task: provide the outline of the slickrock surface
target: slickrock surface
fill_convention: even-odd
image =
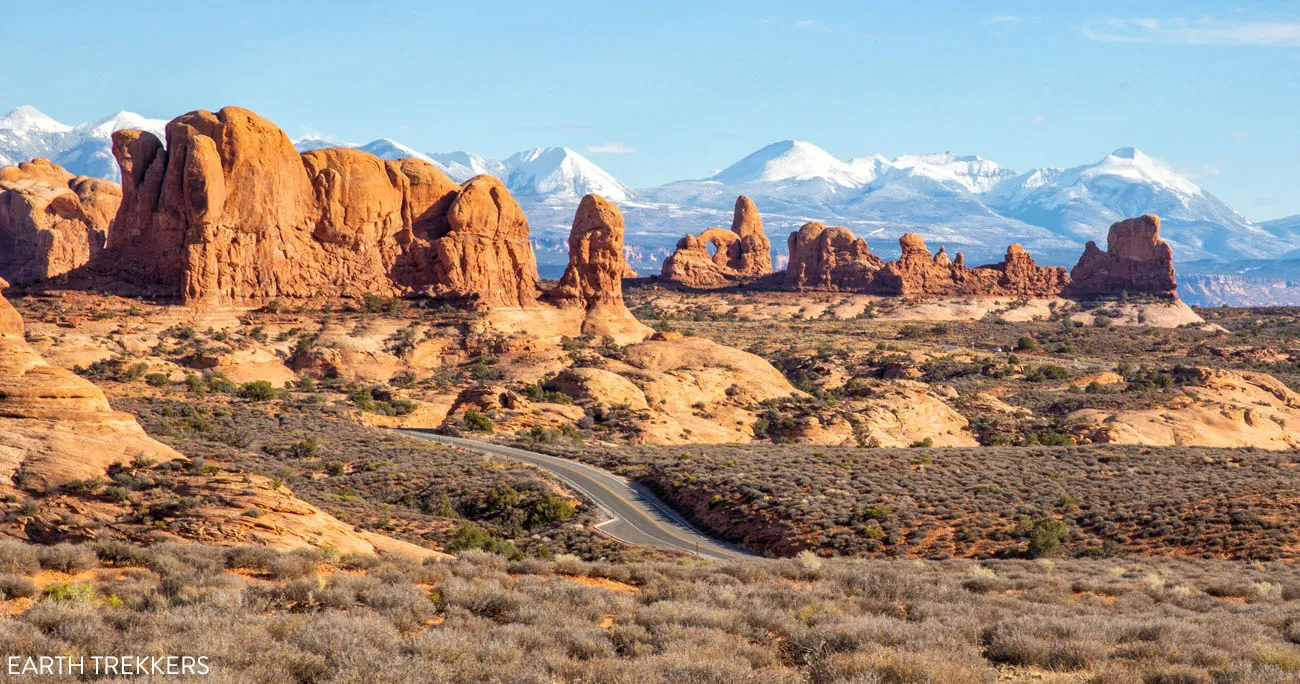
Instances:
[[[1182,371],[1182,382],[1194,391],[1158,408],[1112,411],[1097,409],[1081,409],[1070,414],[1068,418],[1093,424],[1097,427],[1089,436],[1093,442],[1161,446],[1253,447],[1277,450],[1300,449],[1300,396],[1275,377],[1262,373],[1205,368],[1195,368]]]
[[[220,544],[257,544],[286,549],[308,546],[329,547],[343,553],[395,552],[420,557],[435,553],[417,546],[355,530],[264,477],[234,472],[199,473],[173,470],[174,477],[184,479],[188,496],[198,503],[186,516],[182,532],[158,532],[131,521],[138,517],[129,507],[97,497],[81,498],[74,493],[102,488],[113,467],[136,467],[139,477],[155,464],[186,459],[181,454],[148,436],[132,415],[112,410],[104,394],[94,384],[67,370],[49,365],[25,342],[23,320],[5,298],[0,296],[0,490],[11,496],[32,499],[34,508],[0,526],[0,533],[42,542],[92,539],[102,535],[147,536],[155,541],[172,538]],[[9,286],[0,279],[0,291]],[[258,516],[246,514],[256,508]]]

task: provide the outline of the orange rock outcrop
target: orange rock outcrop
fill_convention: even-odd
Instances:
[[[0,276],[14,283],[24,284],[59,276],[83,266],[102,251],[111,224],[121,201],[121,189],[116,183],[72,174],[50,161],[39,159],[0,169]]]
[[[871,289],[874,276],[884,265],[883,261],[870,251],[865,239],[857,238],[847,229],[840,227],[830,227],[818,222],[809,222],[787,238],[789,261],[784,277],[784,288],[792,290],[832,290],[867,291]]]
[[[110,468],[135,463],[161,463],[186,457],[148,436],[132,415],[113,410],[104,394],[92,383],[67,370],[47,364],[25,341],[23,320],[5,298],[0,295],[0,494],[31,499],[31,509],[0,524],[0,535],[11,534],[39,542],[92,539],[100,535],[148,534],[165,539],[176,535],[175,531],[159,532],[131,522],[138,519],[135,511],[102,501],[87,503],[66,494],[109,479]],[[420,557],[438,554],[404,542],[359,531],[329,515],[266,478],[246,473],[223,471],[187,476],[186,493],[201,503],[188,514],[180,539],[219,544],[258,544],[287,549],[310,546],[331,548],[343,553],[398,553]],[[255,518],[245,514],[253,507],[261,514]],[[0,279],[0,291],[9,286]]]
[[[597,194],[589,194],[583,197],[575,214],[569,238],[569,259],[565,271],[556,286],[546,294],[546,299],[559,307],[584,311],[582,330],[584,334],[625,338],[629,336],[642,339],[651,332],[637,321],[626,307],[622,292],[622,279],[629,268],[624,253],[625,225],[623,215],[616,205]]]
[[[1076,297],[1116,296],[1125,293],[1133,295],[1151,295],[1167,298],[1176,298],[1177,286],[1171,247],[1159,237],[1160,220],[1156,215],[1148,214],[1115,223],[1109,228],[1106,252],[1101,251],[1094,242],[1089,241],[1082,256],[1071,271],[1070,295]]]
[[[760,215],[753,201],[742,195],[737,198],[730,231],[714,226],[697,235],[687,235],[678,241],[674,253],[665,260],[661,273],[661,278],[694,288],[705,289],[725,287],[772,273],[771,244],[764,231]],[[714,250],[712,255],[709,251],[710,245]]]
[[[870,251],[865,240],[855,237],[846,229],[814,222],[805,225],[789,238],[789,265],[782,279],[783,288],[789,290],[826,290],[902,296],[959,296],[976,295],[1042,297],[1059,296],[1069,282],[1065,269],[1058,267],[1040,267],[1019,244],[1009,246],[1002,262],[974,268],[967,267],[962,253],[951,260],[943,247],[933,256],[922,238],[914,233],[905,234],[899,241],[901,253],[899,260],[885,262]]]
[[[322,149],[299,154],[282,130],[248,110],[230,106],[216,113],[196,110],[168,123],[166,149],[152,134],[131,130],[114,133],[114,151],[123,175],[123,199],[114,234],[96,268],[159,295],[220,304],[260,301],[278,297],[389,295],[418,292],[491,306],[524,306],[537,298],[537,274],[525,217],[502,183],[490,177],[478,177],[458,186],[432,165],[413,159],[387,161],[354,149]]]

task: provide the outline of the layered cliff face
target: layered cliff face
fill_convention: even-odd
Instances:
[[[856,237],[848,230],[841,227],[830,227],[817,222],[809,222],[788,237],[789,263],[783,279],[785,290],[828,290],[869,291],[876,272],[884,267],[884,262],[870,251],[866,241]]]
[[[101,251],[122,197],[120,187],[108,181],[76,176],[45,159],[36,160],[0,169],[0,276],[16,283],[23,284],[59,276],[85,265]]]
[[[1123,293],[1134,295],[1149,295],[1166,298],[1176,298],[1177,286],[1170,245],[1159,238],[1160,220],[1156,215],[1148,214],[1115,223],[1109,229],[1106,252],[1101,251],[1093,241],[1088,242],[1083,254],[1071,273],[1070,295],[1079,298],[1119,295]]]
[[[699,235],[688,235],[679,240],[673,253],[664,263],[660,277],[693,288],[710,289],[728,286],[771,273],[771,244],[764,231],[760,215],[752,200],[742,195],[737,198],[730,231],[716,227],[709,228]],[[710,254],[710,245],[715,252]]]
[[[299,154],[282,130],[248,110],[228,106],[216,114],[198,110],[168,123],[166,150],[152,134],[130,130],[114,133],[114,151],[122,170],[124,195],[116,230],[97,268],[157,294],[219,304],[259,301],[277,297],[350,296],[419,292],[490,306],[526,306],[536,300],[537,274],[525,217],[501,182],[480,176],[458,186],[429,163],[411,159],[390,162],[354,149],[322,149]]]

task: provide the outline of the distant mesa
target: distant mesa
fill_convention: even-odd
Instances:
[[[1003,262],[972,268],[966,267],[964,256],[959,253],[951,260],[944,247],[932,255],[921,236],[913,233],[906,234],[899,239],[901,255],[897,261],[885,262],[870,252],[865,241],[854,237],[845,228],[831,228],[818,223],[809,223],[790,237],[790,266],[784,280],[785,288],[795,290],[833,290],[897,296],[970,296],[974,295],[1040,297],[1058,296],[1068,280],[1065,269],[1058,267],[1039,267],[1019,245],[1013,245],[1008,249]]]
[[[760,215],[753,201],[742,195],[736,200],[732,225],[730,231],[714,226],[697,235],[688,235],[678,241],[675,251],[664,261],[661,278],[692,288],[709,289],[728,286],[762,277],[772,272],[771,244],[765,233]]]

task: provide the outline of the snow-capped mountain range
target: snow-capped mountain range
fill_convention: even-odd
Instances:
[[[77,125],[66,125],[48,116],[31,106],[21,106],[0,118],[0,165],[14,164],[40,157],[50,159],[75,174],[120,180],[120,172],[111,151],[111,134],[117,130],[131,128],[147,130],[162,138],[166,121],[148,118],[125,111],[97,120]]]
[[[736,194],[755,199],[777,251],[784,251],[785,236],[810,219],[847,227],[870,241],[873,250],[888,258],[897,252],[897,237],[908,230],[921,233],[935,247],[945,243],[950,253],[963,250],[972,264],[996,261],[1010,242],[1022,243],[1041,263],[1072,265],[1087,239],[1103,243],[1109,225],[1122,218],[1152,211],[1163,218],[1162,235],[1173,244],[1178,261],[1209,260],[1226,262],[1300,256],[1300,216],[1257,225],[1162,162],[1130,147],[1120,148],[1095,162],[1067,168],[1044,168],[1018,172],[978,156],[947,153],[902,155],[892,159],[878,155],[842,160],[809,142],[788,140],[767,145],[710,177],[633,190],[578,152],[566,147],[538,147],[498,160],[468,152],[424,153],[386,137],[364,144],[342,143],[313,136],[294,141],[300,151],[332,146],[356,147],[388,159],[415,157],[433,163],[459,183],[483,172],[501,178],[528,212],[543,269],[564,264],[563,244],[579,198],[593,191],[619,203],[627,219],[630,259],[641,272],[655,272],[681,235],[728,223]],[[126,112],[75,127],[61,123],[30,107],[21,107],[0,118],[0,165],[44,155],[76,173],[117,179],[118,171],[111,155],[109,136],[116,129],[139,126],[161,135],[165,122]]]

